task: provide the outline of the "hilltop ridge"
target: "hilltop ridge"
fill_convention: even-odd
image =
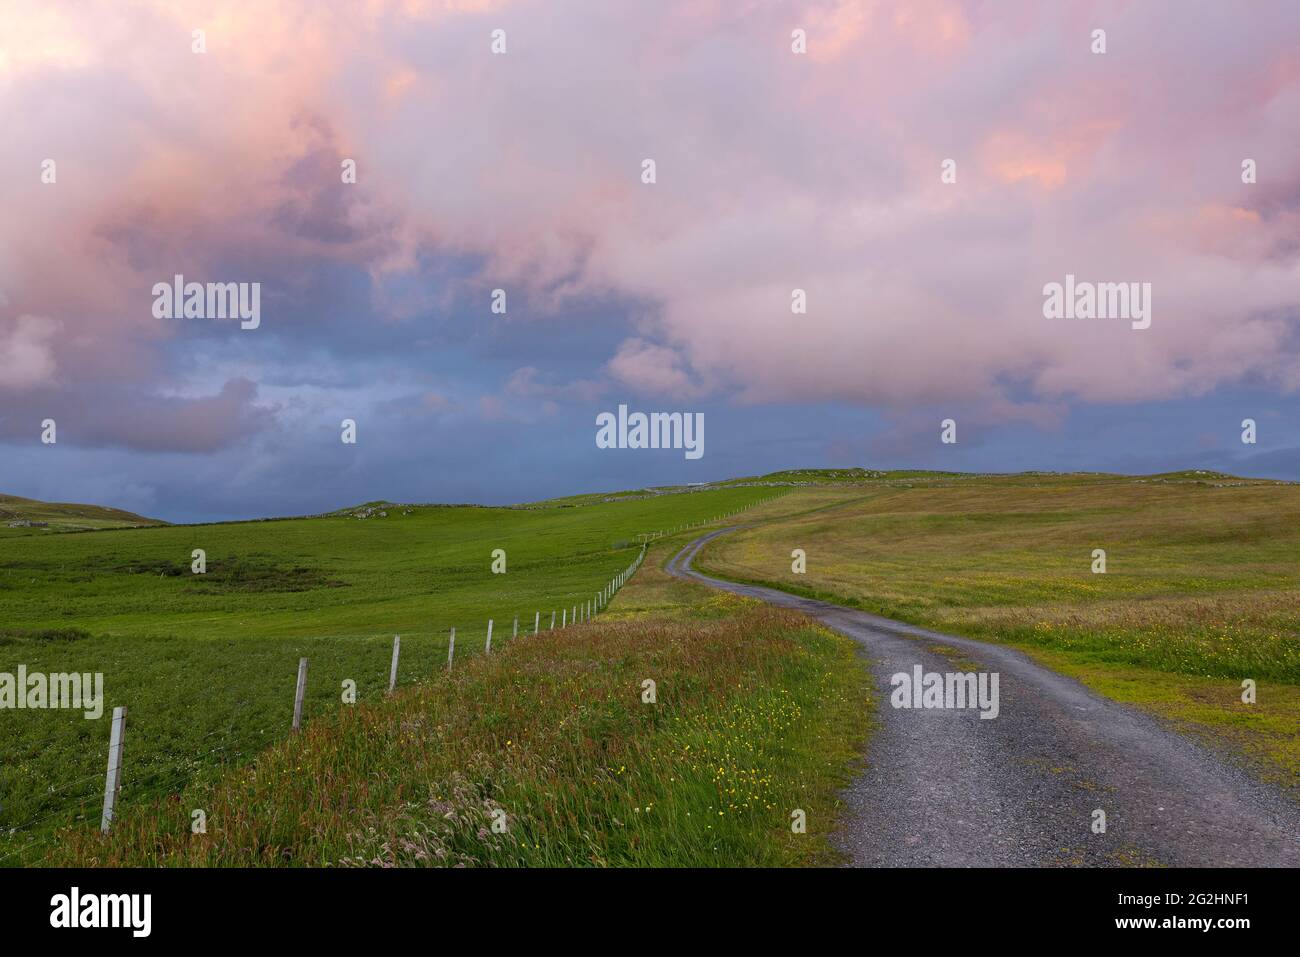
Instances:
[[[169,523],[112,507],[72,503],[53,503],[15,496],[0,494],[0,534],[31,534],[45,532],[62,532],[137,527],[162,526]]]

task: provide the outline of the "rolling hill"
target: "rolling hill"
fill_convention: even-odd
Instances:
[[[440,850],[462,863],[778,864],[828,862],[837,791],[866,738],[871,689],[849,643],[811,621],[668,578],[659,567],[706,528],[745,525],[700,553],[699,566],[720,577],[761,583],[1028,651],[1053,668],[1236,750],[1272,776],[1294,779],[1300,756],[1300,624],[1295,613],[1300,566],[1300,486],[1203,472],[1142,476],[1040,473],[1001,475],[851,469],[792,470],[696,486],[588,494],[512,507],[406,505],[377,501],[310,518],[173,526],[113,510],[6,499],[3,507],[63,519],[58,526],[0,530],[0,672],[102,672],[106,706],[131,709],[120,826],[106,851],[96,838],[108,725],[68,711],[7,711],[0,753],[0,863],[420,863]],[[439,808],[480,825],[507,796],[522,829],[510,847],[445,830]],[[638,556],[642,539],[651,541],[644,566],[593,620],[560,634],[563,623]],[[310,658],[304,735],[288,735],[297,661]],[[207,843],[190,842],[188,808],[221,809]],[[809,820],[809,842],[790,841],[789,813],[796,795]],[[394,636],[401,636],[396,696],[386,695]],[[639,706],[646,678],[658,681],[660,709]],[[1261,683],[1257,706],[1237,700],[1244,677]],[[56,534],[95,521],[120,523],[92,534]],[[806,551],[807,572],[792,574],[791,551]],[[1090,570],[1097,547],[1108,551],[1107,573]],[[488,620],[496,623],[490,660],[484,653]],[[455,672],[445,670],[455,627]],[[701,811],[726,820],[701,825]]]
[[[167,523],[115,508],[81,504],[49,503],[21,497],[0,494],[0,537],[45,533],[159,526]]]

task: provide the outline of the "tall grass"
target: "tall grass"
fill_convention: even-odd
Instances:
[[[837,797],[862,742],[869,709],[866,675],[849,641],[788,613],[736,604],[724,617],[654,623],[641,619],[599,622],[516,642],[386,700],[346,708],[260,755],[252,765],[173,797],[125,808],[107,841],[85,827],[68,829],[47,862],[68,865],[597,866],[783,865],[834,861],[828,838],[836,825]],[[190,833],[193,809],[206,810],[207,834]],[[792,832],[792,811],[805,811],[808,833]],[[655,681],[657,704],[644,703],[645,680]]]
[[[886,616],[977,637],[1063,651],[1095,660],[1196,676],[1271,679],[1300,685],[1300,486],[1275,483],[1153,482],[1113,477],[1054,479],[1041,489],[993,478],[940,488],[888,489],[843,505],[733,533],[707,548],[696,564],[725,577],[769,583],[792,591],[852,604]],[[807,574],[793,574],[789,555],[794,547],[807,551]],[[1093,549],[1107,551],[1107,573],[1092,573]]]
[[[494,647],[508,641],[515,615],[523,632],[531,631],[537,611],[548,629],[551,613],[586,601],[637,555],[636,532],[701,521],[773,496],[770,489],[727,489],[544,508],[390,507],[319,518],[41,535],[0,540],[0,671],[104,673],[106,715],[118,704],[130,708],[123,803],[148,800],[247,760],[288,733],[298,658],[309,657],[308,721],[337,708],[344,680],[354,681],[362,701],[383,695],[394,633],[403,636],[399,683],[409,684],[436,672],[447,660],[449,628],[457,627],[457,660],[482,652],[488,619],[495,619]],[[84,720],[80,711],[0,710],[0,866],[59,823],[99,819],[108,737],[108,720]],[[191,551],[206,550],[208,574],[191,573]],[[507,573],[490,572],[493,548],[507,551]]]
[[[895,619],[995,642],[1012,643],[1105,694],[1151,711],[1295,794],[1300,775],[1300,485],[1188,474],[1138,479],[1117,476],[967,477],[949,482],[826,492],[823,505],[723,537],[705,550],[696,565],[715,574],[854,606]],[[807,551],[807,574],[792,573],[789,555],[794,547]],[[1107,551],[1106,574],[1092,573],[1094,548]],[[1257,701],[1241,702],[1243,680],[1258,683]]]

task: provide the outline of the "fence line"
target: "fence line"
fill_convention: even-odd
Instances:
[[[609,604],[642,565],[650,544],[678,531],[710,524],[779,497],[774,495],[708,521],[679,526],[672,530],[641,534],[641,548],[630,563],[612,577],[592,598],[562,610],[561,629],[579,622],[579,614],[585,623]],[[127,706],[116,706],[113,710],[108,751],[103,807],[101,815],[101,833],[110,832],[118,797],[122,792],[124,747]],[[291,733],[301,731],[309,663],[309,658],[301,657],[299,663],[295,692]],[[65,811],[55,811],[48,815],[39,816],[15,827],[0,828],[0,832],[12,835],[63,815]],[[388,694],[395,692],[400,654],[400,635],[395,635],[389,674]],[[40,836],[27,844],[0,854],[1,861],[43,842],[46,837]],[[449,634],[447,671],[453,670],[456,629],[452,627]],[[193,780],[194,773],[183,772],[166,781],[168,789]],[[96,779],[99,775],[90,775],[75,781],[67,782],[49,793]],[[161,772],[139,782],[131,782],[131,791],[162,776]],[[489,618],[485,654],[490,654],[493,620]],[[533,636],[539,635],[541,610],[535,610]],[[228,751],[225,747],[201,751],[201,756]],[[518,638],[518,615],[513,620],[512,638]],[[217,729],[203,736],[202,740],[222,732],[231,733],[230,729]],[[555,629],[556,610],[552,609],[549,631]],[[237,755],[243,757],[256,753],[248,750]]]

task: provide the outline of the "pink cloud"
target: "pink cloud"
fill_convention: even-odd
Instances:
[[[1058,401],[1131,402],[1198,394],[1248,376],[1294,390],[1300,242],[1300,163],[1293,148],[1300,105],[1300,7],[1272,3],[1243,16],[1226,4],[1188,15],[1181,3],[898,2],[700,3],[428,3],[373,0],[359,8],[290,0],[260,10],[239,4],[95,2],[61,10],[36,1],[11,4],[0,25],[22,39],[0,62],[0,104],[15,170],[0,181],[1,386],[33,389],[57,376],[107,382],[163,380],[162,354],[177,328],[153,321],[141,299],[165,262],[202,270],[233,251],[267,262],[331,259],[370,270],[383,314],[396,323],[417,316],[442,293],[412,280],[431,254],[476,256],[484,278],[522,288],[543,315],[609,296],[644,304],[637,330],[607,356],[610,379],[637,392],[758,402],[836,400],[893,408],[957,401],[1002,417],[1024,414],[1009,382],[1049,409]],[[1156,306],[1151,329],[1043,320],[1041,287],[1070,273],[1096,281],[1151,281]],[[582,398],[538,373],[519,370],[507,392],[561,402]],[[336,172],[343,156],[358,160],[358,184],[341,193]],[[39,184],[37,162],[47,155],[60,159],[58,186]],[[209,54],[190,53],[189,29],[207,25]],[[510,54],[491,56],[489,31],[507,28]],[[1088,32],[1107,28],[1110,53],[1090,54]],[[809,56],[790,53],[792,28],[808,30]],[[1260,183],[1240,183],[1240,161],[1259,161]],[[808,314],[790,313],[791,289],[807,290]],[[660,181],[640,184],[640,162],[656,159]],[[26,315],[63,323],[58,336],[19,319]],[[938,182],[943,159],[957,160],[957,184]],[[505,415],[500,399],[486,398],[484,415]]]
[[[559,400],[569,402],[593,402],[609,391],[609,382],[585,379],[568,382],[547,382],[536,367],[524,367],[514,371],[508,378],[505,385],[506,394],[517,398],[530,399]]]
[[[682,359],[674,350],[639,339],[626,340],[608,364],[608,371],[614,379],[637,393],[644,394],[690,398],[699,395],[701,391],[693,378],[683,367]]]
[[[23,314],[10,324],[0,324],[0,389],[26,389],[54,384],[57,365],[52,344],[61,329],[61,323],[50,319]]]

